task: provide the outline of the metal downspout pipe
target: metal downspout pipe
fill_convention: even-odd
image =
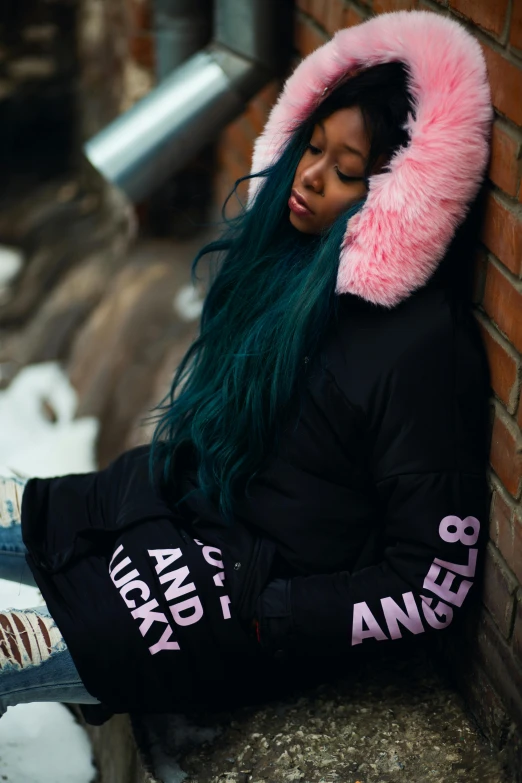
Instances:
[[[119,187],[135,202],[143,199],[175,172],[182,169],[189,159],[213,139],[225,125],[241,113],[249,99],[280,70],[285,60],[285,49],[289,49],[292,0],[216,0],[214,11],[214,33],[212,42],[180,65],[141,101],[86,143],[85,152],[91,163],[109,180]]]
[[[158,84],[173,73],[175,69],[190,57],[205,46],[212,39],[213,0],[152,0],[154,37],[155,37],[155,68],[156,80]]]

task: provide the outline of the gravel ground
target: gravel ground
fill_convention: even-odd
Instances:
[[[153,731],[162,735],[161,743],[165,752],[175,756],[186,775],[184,783],[279,783],[290,781],[305,783],[445,783],[512,783],[501,764],[466,713],[463,703],[422,654],[405,662],[387,662],[383,665],[369,664],[350,677],[311,688],[283,700],[255,708],[245,708],[216,716],[200,716],[196,724],[218,732],[216,738],[191,748],[186,748],[186,737],[180,742],[175,730],[157,716]]]

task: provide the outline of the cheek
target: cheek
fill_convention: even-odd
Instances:
[[[302,158],[296,169],[294,177],[294,182],[298,183],[300,180],[301,175],[305,167],[305,164],[303,159]]]
[[[333,195],[331,203],[332,212],[339,214],[349,209],[356,202],[363,198],[366,192],[365,188],[357,185],[347,188],[345,186],[343,190],[337,190]]]
[[[337,215],[348,209],[355,199],[351,194],[347,195],[346,189],[342,190],[336,189],[331,195],[330,199],[328,199],[328,204],[327,209],[329,213]]]

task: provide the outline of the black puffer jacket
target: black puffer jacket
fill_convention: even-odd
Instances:
[[[399,638],[404,632],[416,634],[450,625],[469,591],[475,574],[480,530],[487,527],[487,491],[486,487],[488,371],[473,318],[464,304],[451,297],[439,276],[392,311],[374,306],[348,295],[342,297],[338,322],[330,329],[318,359],[309,365],[307,391],[288,423],[278,452],[251,486],[248,499],[236,504],[239,521],[274,544],[274,556],[270,576],[275,579],[254,607],[249,605],[245,619],[255,613],[261,621],[261,642],[272,650],[335,652],[364,642]],[[183,504],[199,517],[198,526],[218,525],[218,516],[197,494]],[[179,470],[183,493],[196,486],[194,473]]]
[[[417,114],[409,123],[411,141],[372,182],[365,207],[350,221],[342,247],[338,279],[339,309],[331,318],[318,354],[306,364],[305,395],[297,399],[279,446],[235,508],[236,524],[230,529],[198,493],[192,450],[177,454],[176,479],[161,496],[147,480],[148,446],[125,453],[106,470],[80,476],[30,480],[23,495],[22,524],[29,564],[86,685],[105,707],[85,713],[95,723],[115,710],[171,711],[189,704],[220,701],[233,687],[248,694],[253,672],[270,671],[275,658],[346,652],[450,626],[465,603],[478,568],[487,521],[486,483],[488,371],[470,308],[457,292],[456,273],[467,261],[450,241],[478,189],[487,158],[491,106],[481,48],[456,22],[426,12],[382,15],[341,33],[303,62],[289,80],[255,148],[254,169],[260,170],[275,157],[295,115],[306,116],[324,93],[357,64],[401,58],[409,67]],[[253,618],[260,620],[260,644],[252,632]],[[193,488],[192,496],[178,505],[179,498]]]
[[[487,518],[486,462],[488,373],[472,316],[434,280],[393,310],[376,307],[348,294],[317,358],[309,367],[307,390],[286,429],[279,450],[250,488],[251,499],[238,503],[235,528],[225,527],[214,509],[209,508],[197,492],[176,511],[175,499],[192,487],[189,455],[180,455],[177,466],[180,483],[168,498],[156,495],[147,479],[148,447],[131,450],[99,473],[29,481],[23,498],[22,519],[29,564],[88,689],[111,711],[169,711],[221,699],[238,687],[248,693],[252,658],[259,672],[265,657],[346,653],[352,645],[372,644],[446,627],[459,612],[473,582]],[[183,549],[183,564],[201,601],[207,623],[185,628],[170,624],[185,656],[175,657],[168,648],[152,656],[149,651],[167,629],[160,615],[143,637],[138,633],[139,606],[151,606],[166,619],[174,604],[158,582],[170,569],[156,575],[150,551],[169,553]],[[219,552],[231,614],[226,624],[213,605],[212,574],[199,573],[193,538]],[[110,570],[118,551],[129,559],[123,582],[134,568],[143,587],[134,594],[135,619],[122,601],[121,571]],[[252,639],[249,628],[254,615],[261,621],[261,647]],[[93,723],[108,715],[91,708],[85,713]]]

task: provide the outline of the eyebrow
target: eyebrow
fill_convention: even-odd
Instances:
[[[365,163],[365,156],[358,150],[348,145],[343,143],[343,147],[344,147],[350,152],[360,157]],[[325,132],[324,124],[322,120],[318,120],[317,125]]]

